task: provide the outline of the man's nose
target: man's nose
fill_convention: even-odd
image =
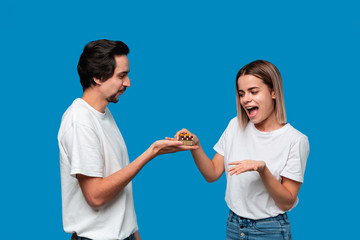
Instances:
[[[124,82],[123,85],[126,87],[130,87],[130,79],[131,78],[127,77]]]

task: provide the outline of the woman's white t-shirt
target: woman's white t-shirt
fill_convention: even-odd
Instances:
[[[240,127],[236,116],[231,121],[214,148],[215,151],[224,157],[225,171],[227,180],[227,184],[225,200],[229,208],[239,216],[252,219],[261,219],[278,215],[284,213],[275,203],[265,187],[257,171],[252,171],[230,176],[227,170],[231,167],[227,164],[234,161],[249,160],[263,160],[276,179],[280,181],[284,177],[299,182],[303,182],[306,163],[309,152],[309,145],[307,137],[288,124],[277,130],[270,132],[262,132],[256,129],[253,123],[249,122],[243,131]],[[297,206],[298,200],[297,199],[293,207]]]

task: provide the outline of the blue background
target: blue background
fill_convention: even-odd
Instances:
[[[127,144],[130,160],[135,159],[156,140],[174,135],[177,130],[186,127],[198,135],[207,154],[211,157],[216,153],[212,149],[230,120],[236,115],[235,98],[235,77],[238,70],[248,62],[258,59],[268,60],[278,67],[283,77],[288,122],[309,137],[310,151],[304,182],[299,193],[300,203],[289,215],[294,239],[353,239],[358,233],[358,224],[354,221],[360,213],[358,205],[359,161],[358,148],[359,66],[360,18],[358,1],[276,1],[255,1],[251,3],[243,1],[183,1],[29,1],[2,2],[0,6],[1,46],[1,174],[2,239],[42,238],[59,239],[70,239],[70,235],[64,232],[62,226],[60,180],[57,134],[62,114],[75,98],[82,96],[82,90],[76,70],[77,63],[84,46],[90,41],[104,38],[124,41],[130,48],[131,86],[116,105],[109,105]],[[209,184],[202,177],[188,152],[157,157],[142,169],[133,182],[134,195],[140,233],[143,239],[224,239],[228,210],[224,200],[226,182],[224,175],[219,181]]]

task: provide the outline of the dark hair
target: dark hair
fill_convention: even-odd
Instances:
[[[93,84],[97,84],[94,82],[94,78],[100,79],[101,81],[105,81],[110,78],[113,74],[116,67],[116,62],[114,58],[115,55],[126,55],[129,53],[129,49],[127,45],[120,41],[114,41],[103,39],[101,40],[93,41],[87,44],[84,49],[80,57],[77,69],[80,79],[81,84],[84,90],[88,88]]]

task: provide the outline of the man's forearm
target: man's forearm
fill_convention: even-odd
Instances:
[[[94,208],[94,209],[98,209],[109,201],[125,188],[125,187],[138,173],[148,162],[156,156],[155,152],[153,150],[151,146],[150,148],[141,155],[127,166],[120,170],[107,177],[103,178],[95,178],[82,175],[78,175],[77,177],[81,186],[84,195],[90,206]]]
[[[165,140],[158,140],[151,145],[145,152],[127,166],[120,170],[107,177],[103,178],[95,178],[82,175],[77,175],[81,188],[86,199],[90,206],[95,209],[99,208],[105,204],[109,201],[115,196],[134,178],[144,165],[145,165],[151,160],[158,155],[170,153],[174,153],[180,151],[190,150],[194,150],[198,148],[198,146],[184,146],[181,141]]]

